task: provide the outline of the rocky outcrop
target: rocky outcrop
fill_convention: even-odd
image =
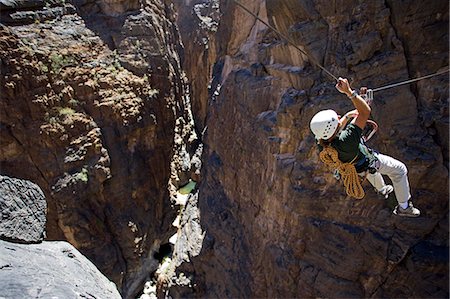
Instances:
[[[85,257],[69,243],[61,241],[45,241],[39,244],[16,244],[0,240],[0,279],[1,297],[6,298],[100,298],[121,298],[114,283],[110,281]]]
[[[216,0],[170,1],[77,0],[69,1],[0,1],[1,24],[0,33],[0,163],[2,174],[30,179],[41,187],[48,200],[47,237],[51,240],[66,239],[96,264],[116,284],[125,298],[165,295],[181,297],[448,297],[448,188],[448,138],[448,75],[376,93],[372,116],[382,126],[370,145],[407,163],[415,203],[424,213],[418,220],[394,218],[391,213],[393,198],[386,202],[366,187],[367,195],[363,201],[349,199],[320,162],[307,124],[314,113],[326,107],[345,113],[352,105],[335,90],[333,80],[316,68],[312,61],[235,5],[234,1]],[[445,69],[448,64],[448,3],[443,1],[349,1],[240,0],[245,6],[282,32],[334,74],[350,78],[353,86],[376,87]]]
[[[205,236],[202,252],[185,267],[198,277],[194,295],[208,297],[444,297],[448,296],[448,135],[448,76],[444,75],[414,84],[376,92],[372,116],[382,127],[369,145],[405,162],[408,167],[414,203],[424,212],[420,219],[395,218],[391,213],[396,201],[393,197],[386,201],[376,195],[368,184],[364,185],[367,195],[362,201],[348,198],[329,172],[319,161],[313,138],[309,130],[309,120],[319,110],[329,107],[343,113],[353,108],[351,103],[335,90],[333,80],[314,65],[310,60],[230,1],[185,1],[178,4],[178,20],[186,49],[194,49],[199,55],[185,55],[185,66],[193,81],[194,107],[207,107],[206,112],[196,111],[198,120],[206,127],[203,178],[199,186],[199,202]],[[448,1],[407,2],[387,1],[338,2],[322,1],[241,1],[245,6],[292,39],[295,43],[336,75],[350,78],[353,87],[366,86],[373,88],[448,69]],[[219,25],[207,31],[206,20]],[[173,288],[173,294],[181,290]]]
[[[0,175],[0,209],[2,212],[0,222],[0,239],[24,243],[35,243],[40,242],[44,239],[46,219],[46,204],[45,197],[41,189],[36,185],[28,181],[11,178]]]
[[[38,186],[29,181],[0,176],[0,202],[2,209],[2,217],[0,223],[1,234],[0,247],[0,294],[2,298],[21,298],[26,297],[45,298],[50,297],[55,298],[86,297],[121,298],[114,283],[110,281],[85,257],[75,248],[67,242],[52,242],[46,241],[42,242],[46,219],[45,211],[46,205],[44,194]],[[33,244],[16,244],[18,243],[35,243]]]
[[[179,210],[175,209],[176,190],[198,176],[198,141],[193,122],[188,84],[180,65],[181,46],[171,4],[161,1],[2,1],[2,22],[0,40],[1,65],[0,148],[1,170],[3,174],[32,180],[40,186],[48,199],[47,239],[52,240],[67,240],[96,264],[100,270],[117,284],[123,297],[134,297],[142,291],[145,281],[150,279],[159,266],[158,256],[160,249],[178,229],[171,225]]]

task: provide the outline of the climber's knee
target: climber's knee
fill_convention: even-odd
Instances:
[[[407,168],[405,164],[401,162],[399,162],[399,166],[398,168],[399,172],[398,175],[404,177],[402,176],[406,176],[408,172]]]

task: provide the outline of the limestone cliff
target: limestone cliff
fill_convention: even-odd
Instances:
[[[0,135],[0,174],[32,180],[42,188],[48,202],[47,240],[67,240],[96,264],[117,286],[124,298],[135,298],[147,286],[142,298],[150,297],[157,283],[159,295],[177,297],[448,297],[448,74],[376,93],[372,117],[382,126],[370,145],[407,163],[414,202],[424,213],[419,219],[398,219],[391,214],[393,197],[386,202],[365,185],[367,196],[362,200],[349,199],[319,159],[308,125],[312,115],[323,108],[333,108],[343,113],[352,108],[351,103],[334,89],[334,81],[297,50],[229,0],[65,0],[0,0]],[[415,1],[241,0],[242,4],[289,37],[333,73],[350,79],[353,87],[376,87],[448,69],[448,1],[438,0]]]

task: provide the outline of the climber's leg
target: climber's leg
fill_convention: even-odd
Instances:
[[[407,169],[404,163],[393,158],[389,156],[381,154],[377,154],[377,157],[380,163],[378,170],[380,174],[387,175],[391,179],[393,184],[394,190],[398,203],[401,204],[408,202],[411,196],[410,191],[409,183],[407,175]],[[379,181],[379,179],[376,180]]]
[[[384,187],[386,186],[385,182],[382,176],[379,172],[374,172],[376,173],[368,173],[367,175],[367,179],[377,191],[379,191]]]
[[[370,182],[377,192],[387,198],[389,195],[394,189],[392,185],[386,185],[382,175],[378,171],[374,173],[368,173],[366,179]]]

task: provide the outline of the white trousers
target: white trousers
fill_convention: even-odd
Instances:
[[[373,174],[368,173],[367,180],[379,191],[386,186],[382,175],[387,175],[392,181],[394,190],[398,203],[403,203],[408,201],[411,197],[409,183],[407,175],[407,169],[404,163],[386,155],[377,153],[375,154],[378,159],[376,166],[377,172]]]

